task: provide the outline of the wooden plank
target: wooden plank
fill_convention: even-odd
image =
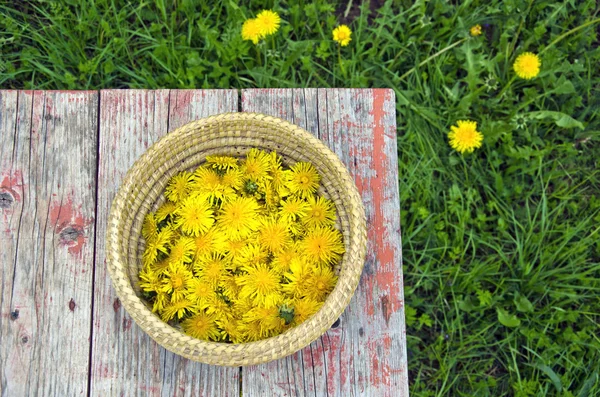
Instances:
[[[136,325],[122,307],[114,291],[106,269],[104,236],[106,232],[106,222],[112,200],[126,172],[137,158],[154,142],[171,130],[195,119],[213,114],[237,110],[238,103],[237,90],[160,90],[156,91],[136,90],[101,91],[100,122],[98,213],[98,236],[96,247],[96,264],[94,298],[94,315],[91,384],[92,395],[157,396],[239,396],[239,369],[217,367],[199,364],[168,352],[153,341]]]
[[[98,93],[87,91],[70,92],[36,91],[0,91],[0,98],[0,205],[0,259],[2,287],[0,309],[0,395],[13,396],[43,395],[86,396],[88,389],[89,357],[89,342],[91,327],[92,286],[97,147]]]
[[[244,368],[242,374],[244,395],[253,396],[270,394],[292,396],[408,396],[406,344],[403,303],[403,282],[402,278],[395,106],[395,98],[392,90],[374,89],[296,89],[292,90],[243,90],[242,95],[242,110],[265,113],[286,119],[306,129],[319,137],[340,157],[354,177],[366,209],[369,242],[365,267],[358,289],[349,306],[342,316],[338,327],[330,329],[325,335],[305,349],[284,359],[262,365]]]

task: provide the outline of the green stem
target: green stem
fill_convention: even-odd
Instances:
[[[577,27],[572,29],[565,33],[559,36],[541,51],[540,51],[539,55],[543,54],[544,52],[566,37],[586,27],[594,24],[600,22],[600,18],[599,18],[592,20],[585,23]]]
[[[506,91],[512,84],[516,78],[517,77],[513,75],[513,76],[509,81],[507,84],[501,91],[498,95],[498,98],[501,98],[502,96]]]
[[[401,76],[400,76],[399,80],[403,80],[405,78],[413,72],[419,67],[421,67],[426,64],[431,60],[435,58],[453,48],[466,41],[469,38],[464,38],[448,46],[427,58],[423,61],[416,67],[412,68]]]

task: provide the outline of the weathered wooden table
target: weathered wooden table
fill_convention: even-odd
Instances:
[[[51,91],[0,91],[0,249],[1,285],[0,318],[0,396],[56,395],[141,396],[252,396],[408,396],[402,276],[394,92],[388,89],[280,89],[243,91],[231,90],[124,90],[59,92]],[[163,349],[142,332],[123,309],[110,283],[105,264],[105,229],[112,198],[130,165],[156,140],[171,130],[195,119],[221,112],[254,111],[285,118],[320,137],[342,159],[355,179],[365,203],[369,231],[369,244],[365,268],[356,294],[337,325],[310,346],[290,357],[263,365],[240,368],[214,367],[186,360]]]

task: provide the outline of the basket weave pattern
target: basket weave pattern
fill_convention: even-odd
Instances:
[[[360,279],[366,251],[366,225],[364,207],[353,180],[339,158],[319,140],[306,131],[284,120],[256,113],[227,113],[191,122],[173,131],[153,145],[135,163],[126,176],[112,204],[107,229],[107,261],[109,273],[117,293],[124,307],[138,325],[153,339],[168,350],[190,359],[213,365],[238,366],[259,364],[289,355],[308,345],[327,331],[348,305]],[[163,322],[150,308],[141,296],[138,274],[141,268],[144,245],[141,230],[145,215],[164,202],[164,190],[170,178],[183,170],[194,170],[210,155],[244,156],[253,147],[265,150],[275,150],[288,166],[300,161],[307,161],[313,164],[322,178],[319,193],[334,202],[338,216],[338,227],[342,232],[346,252],[335,271],[339,276],[336,286],[319,311],[305,322],[277,336],[251,343],[231,344],[198,340]]]

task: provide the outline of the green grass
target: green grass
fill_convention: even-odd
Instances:
[[[600,396],[600,90],[599,7],[596,1],[398,1],[389,1],[369,17],[367,5],[350,24],[354,32],[352,45],[339,50],[329,36],[342,17],[325,0],[297,2],[252,1],[248,7],[232,1],[215,2],[183,0],[129,2],[118,0],[72,0],[56,3],[39,0],[35,2],[0,2],[0,85],[4,88],[71,89],[128,88],[354,87],[393,87],[397,96],[400,190],[411,393],[416,396],[516,395]],[[272,6],[284,19],[280,34],[257,47],[240,39],[242,20]],[[446,133],[458,119],[474,119],[485,136],[484,146],[471,155],[459,155],[448,147]],[[525,50],[541,54],[543,72],[532,81],[514,79],[511,65],[517,55]],[[474,39],[467,34],[470,25],[483,24],[485,34]]]

